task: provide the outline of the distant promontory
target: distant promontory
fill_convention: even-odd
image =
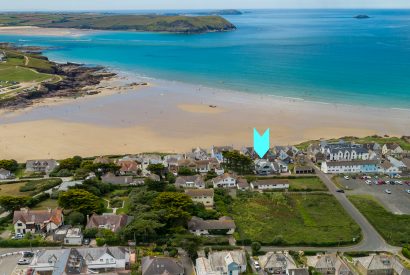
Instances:
[[[234,25],[224,18],[218,15],[195,16],[179,15],[141,15],[119,14],[81,13],[6,13],[0,15],[0,26],[33,26],[47,28],[69,28],[80,29],[103,30],[143,31],[152,32],[192,33],[200,33],[211,32],[228,31],[236,29]]]
[[[369,19],[370,17],[370,16],[363,14],[358,15],[354,16],[354,18],[359,19]]]

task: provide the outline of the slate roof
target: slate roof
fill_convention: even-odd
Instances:
[[[205,184],[203,178],[199,175],[194,175],[192,176],[178,176],[175,183],[177,185],[184,185],[188,183],[189,182],[195,183],[196,184],[203,185]]]
[[[212,189],[189,189],[185,190],[185,192],[188,196],[192,197],[205,196],[209,197],[214,196],[214,190]]]
[[[268,253],[264,255],[259,257],[259,261],[261,266],[263,269],[276,268],[280,268],[284,270],[289,269],[296,269],[297,267],[294,261],[290,255],[282,253],[268,252]]]
[[[235,223],[232,218],[228,217],[221,217],[220,219],[216,220],[203,220],[202,218],[196,217],[192,217],[190,221],[188,223],[188,229],[191,230],[212,230],[231,229],[235,229],[236,227]]]
[[[222,270],[227,273],[227,265],[233,262],[237,263],[239,265],[246,265],[247,262],[245,252],[241,250],[234,250],[230,251],[220,251],[210,252],[208,258],[211,266],[214,271],[218,271]]]
[[[117,215],[113,214],[101,215],[93,214],[87,223],[86,228],[99,228],[99,226],[105,225],[109,225],[112,231],[116,232],[128,224],[132,221],[133,217],[125,215]]]
[[[169,257],[164,257],[148,256],[142,258],[141,262],[142,268],[142,275],[175,275],[184,273],[184,269],[181,263],[177,259]]]
[[[10,175],[10,171],[2,168],[0,168],[0,175],[7,176],[9,176]]]

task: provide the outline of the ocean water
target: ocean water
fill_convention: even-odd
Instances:
[[[0,35],[0,41],[8,41],[26,45],[35,45],[51,47],[46,53],[52,60],[78,62],[103,65],[141,75],[168,80],[172,80],[231,90],[297,98],[312,101],[389,107],[394,108],[410,108],[410,10],[253,10],[238,16],[225,16],[239,28],[233,32],[192,35],[156,33],[117,32],[100,32],[80,37],[53,37]],[[368,14],[372,18],[364,20],[357,20],[352,17],[358,14]]]

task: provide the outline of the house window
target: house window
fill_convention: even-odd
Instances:
[[[17,223],[17,226],[21,227],[22,225],[22,223]]]

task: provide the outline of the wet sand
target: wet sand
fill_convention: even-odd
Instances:
[[[35,35],[36,36],[72,36],[76,37],[85,35],[96,31],[92,30],[84,30],[65,28],[44,28],[33,26],[8,26],[6,27],[0,27],[0,34],[20,35],[27,36],[31,36]]]
[[[197,146],[208,147],[215,145],[233,145],[237,147],[252,145],[252,136],[254,126],[260,131],[271,128],[271,145],[283,145],[294,144],[312,139],[331,138],[346,136],[365,136],[374,134],[395,136],[410,135],[410,110],[384,109],[368,107],[308,102],[289,98],[266,96],[219,90],[195,85],[159,80],[137,78],[125,73],[120,80],[116,79],[114,83],[105,83],[102,89],[106,92],[99,95],[74,99],[48,100],[28,109],[0,113],[0,158],[14,158],[20,161],[36,158],[63,158],[75,155],[87,156],[134,153],[154,151],[169,152],[183,152]],[[150,86],[126,87],[132,81],[142,81],[149,82]]]

